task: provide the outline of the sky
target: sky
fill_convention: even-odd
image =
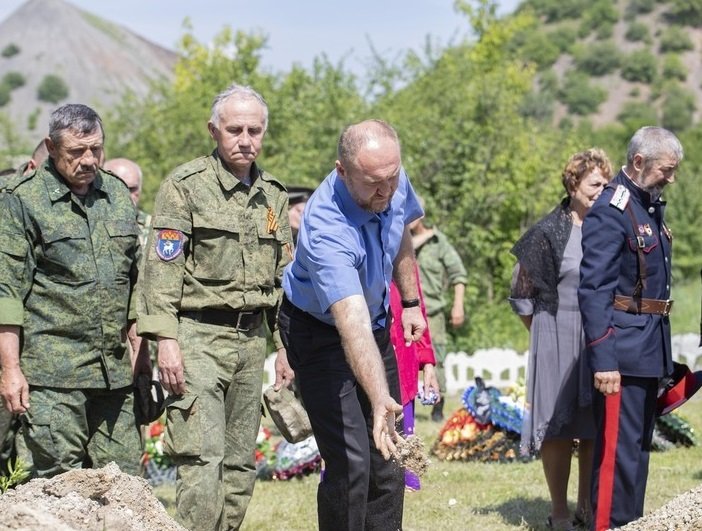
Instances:
[[[170,0],[66,0],[77,7],[127,27],[141,36],[173,50],[183,33],[183,21],[189,17],[197,41],[208,43],[226,24],[236,30],[259,31],[268,35],[268,43],[262,54],[262,65],[276,71],[286,71],[295,63],[310,67],[313,58],[324,53],[334,64],[343,59],[348,70],[363,72],[372,54],[369,40],[383,57],[390,58],[407,49],[422,51],[427,35],[431,35],[437,44],[445,45],[464,37],[469,30],[465,16],[454,11],[453,0],[348,0],[343,2],[326,0],[306,0],[295,2],[284,0]],[[0,0],[0,22],[23,4],[25,0]],[[511,12],[520,1],[516,0],[498,0],[500,14]]]

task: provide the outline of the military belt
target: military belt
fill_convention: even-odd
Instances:
[[[261,326],[263,319],[263,310],[259,309],[250,311],[231,311],[208,309],[196,311],[184,311],[179,314],[182,316],[206,324],[231,327],[244,332],[253,330]]]
[[[674,302],[672,299],[664,300],[641,298],[636,298],[620,295],[615,295],[614,300],[614,309],[636,314],[654,314],[666,316],[670,314]]]

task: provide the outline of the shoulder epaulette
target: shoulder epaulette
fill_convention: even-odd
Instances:
[[[124,186],[128,189],[129,189],[128,185],[117,175],[113,172],[111,170],[105,169],[101,167],[100,170],[104,174],[108,175],[118,181]]]
[[[203,156],[185,163],[179,166],[171,173],[170,178],[179,181],[184,179],[190,176],[204,171],[207,167],[207,162],[208,156]]]
[[[262,180],[270,183],[275,185],[283,191],[287,191],[287,187],[283,183],[273,176],[265,171],[261,170],[259,176]]]
[[[36,174],[37,170],[35,169],[27,174],[18,173],[9,178],[2,187],[3,190],[10,193],[13,191],[23,183],[28,181],[32,179]]]
[[[623,185],[619,184],[616,188],[612,197],[609,204],[613,206],[623,212],[627,205],[630,197],[630,193],[628,189]]]

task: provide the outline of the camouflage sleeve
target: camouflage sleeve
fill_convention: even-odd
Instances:
[[[185,263],[192,231],[192,216],[179,180],[167,179],[162,184],[156,198],[152,220],[152,226],[144,252],[143,265],[137,291],[137,329],[139,334],[155,340],[158,336],[177,339],[178,317],[182,293]]]
[[[24,319],[24,301],[31,288],[32,273],[34,269],[34,262],[33,247],[30,243],[25,221],[26,215],[22,202],[17,196],[6,193],[0,193],[0,325],[9,325],[22,326]]]
[[[442,238],[443,242],[441,255],[447,275],[449,284],[451,286],[458,284],[467,284],[467,273],[460,256],[456,250],[448,241],[445,237]]]
[[[280,234],[277,240],[279,244],[276,255],[277,262],[275,276],[275,284],[277,295],[277,302],[275,307],[267,311],[267,317],[268,325],[272,334],[274,343],[277,350],[284,347],[279,334],[277,316],[283,294],[282,285],[282,279],[284,268],[292,261],[293,251],[292,235],[289,223],[288,208],[288,196],[287,192],[281,192],[278,196],[276,207],[278,219],[280,220],[279,227]]]

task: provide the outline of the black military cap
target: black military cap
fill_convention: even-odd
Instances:
[[[288,187],[289,205],[291,206],[302,202],[306,202],[314,191],[314,189],[306,187],[291,186]]]

